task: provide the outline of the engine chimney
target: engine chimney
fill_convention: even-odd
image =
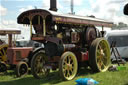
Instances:
[[[56,0],[50,0],[50,9],[48,10],[57,11],[57,5]]]

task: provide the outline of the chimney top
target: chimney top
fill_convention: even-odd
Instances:
[[[50,0],[50,9],[48,10],[57,11],[57,5],[56,0]]]

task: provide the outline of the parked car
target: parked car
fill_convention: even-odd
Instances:
[[[105,36],[109,43],[110,44],[113,42],[111,41],[116,41],[116,46],[122,58],[127,59],[128,59],[128,30],[114,30],[107,32],[106,36]],[[115,59],[115,57],[113,53],[111,56],[112,59]]]

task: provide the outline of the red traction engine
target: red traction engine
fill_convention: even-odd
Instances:
[[[17,77],[23,76],[23,75],[27,74],[28,70],[28,59],[30,58],[28,58],[32,52],[33,48],[34,47],[16,47],[15,42],[15,36],[16,34],[20,34],[22,32],[19,30],[0,30],[0,35],[8,35],[8,45],[6,44],[7,45],[6,48],[8,49],[4,50],[3,48],[0,49],[1,53],[0,53],[2,56],[4,60],[1,60],[0,63],[0,70],[2,70],[2,72],[7,70],[8,69],[14,69],[16,73]],[[7,67],[8,65],[9,67],[9,68]]]
[[[110,22],[92,17],[87,17],[74,15],[68,14],[63,14],[53,11],[46,10],[40,9],[33,9],[24,12],[18,16],[18,21],[16,21],[20,24],[25,24],[30,26],[30,32],[31,40],[33,40],[44,44],[44,49],[43,47],[36,50],[34,52],[31,63],[31,67],[32,73],[35,78],[42,78],[46,76],[50,71],[50,69],[54,70],[59,69],[60,76],[65,80],[69,80],[73,79],[76,75],[78,70],[78,66],[80,67],[84,67],[87,65],[89,65],[93,71],[98,72],[103,72],[107,70],[109,66],[110,62],[110,49],[108,43],[103,37],[104,31],[103,31],[103,27],[111,27],[113,24]],[[101,26],[102,30],[100,33],[96,27],[97,26]]]

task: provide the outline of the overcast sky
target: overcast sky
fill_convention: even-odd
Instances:
[[[97,17],[98,18],[109,20],[117,24],[119,22],[123,22],[127,24],[128,24],[128,16],[125,16],[123,13],[123,8],[126,3],[128,3],[128,0],[74,0],[74,10],[75,14],[80,15],[86,16],[91,15],[93,15]],[[29,30],[22,26],[17,24],[17,18],[19,14],[26,10],[32,9],[36,7],[38,8],[45,9],[49,9],[49,6],[50,0],[0,0],[0,29],[7,28],[15,28],[22,29],[22,34],[25,38],[25,36],[24,34]],[[70,13],[70,0],[57,0],[58,13],[59,12],[66,13]]]

